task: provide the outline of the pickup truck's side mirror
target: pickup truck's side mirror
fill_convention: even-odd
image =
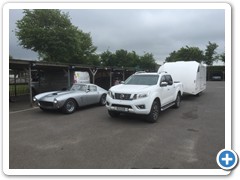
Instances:
[[[164,87],[168,85],[168,83],[164,81],[165,82],[161,82],[160,85],[162,87]]]

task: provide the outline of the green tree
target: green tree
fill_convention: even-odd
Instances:
[[[182,47],[181,49],[177,51],[173,51],[170,55],[171,56],[167,57],[165,61],[167,62],[184,61],[194,61],[192,60],[199,62],[201,62],[204,58],[203,51],[201,50],[197,47],[193,47],[185,46],[187,47]]]
[[[155,71],[156,65],[155,60],[153,56],[153,54],[149,53],[145,53],[144,55],[140,57],[140,60],[139,65],[140,69],[145,70],[151,71]]]
[[[220,60],[225,63],[225,52],[221,54],[220,53],[219,58]]]
[[[104,52],[100,55],[101,60],[101,64],[104,66],[112,66],[116,65],[115,56],[115,55],[108,50]]]
[[[176,51],[172,51],[174,52],[171,52],[169,56],[164,60],[167,62],[172,62],[179,61],[178,55]]]
[[[129,62],[130,62],[128,58],[128,51],[121,49],[120,50],[116,50],[115,55],[117,62],[117,64],[116,65],[120,67],[124,66],[127,67],[129,66]]]
[[[216,43],[213,43],[209,42],[206,48],[205,53],[204,63],[206,63],[208,65],[212,65],[214,61],[216,61],[218,57],[216,51],[216,50],[218,46]]]
[[[133,51],[132,52],[128,52],[127,56],[128,62],[127,66],[130,67],[135,67],[139,64],[140,60],[140,56],[135,53],[137,52]]]
[[[223,55],[217,55],[216,50],[218,46],[216,43],[213,43],[209,42],[206,48],[205,52],[201,50],[197,47],[188,47],[190,46],[183,47],[177,51],[175,51],[171,52],[169,56],[165,59],[166,62],[185,61],[196,61],[200,63],[203,62],[208,65],[212,65],[214,61],[215,61],[219,58],[223,61],[225,61],[225,54]]]
[[[91,37],[89,33],[85,33],[73,25],[70,20],[68,13],[64,13],[59,10],[53,9],[37,9],[33,10],[23,10],[24,17],[16,22],[17,28],[15,32],[20,44],[26,49],[30,49],[38,53],[41,58],[45,61],[54,62],[64,62],[85,63],[91,60],[91,56],[95,54],[96,48],[97,47],[93,46]]]
[[[104,52],[100,55],[101,59],[101,63],[103,66],[122,67],[133,67],[137,69],[138,70],[145,70],[154,71],[156,66],[157,65],[153,56],[154,55],[150,53],[146,53],[142,56],[137,55],[135,51],[129,52],[125,50],[121,49],[120,50],[116,50],[115,53],[112,53],[108,50]]]

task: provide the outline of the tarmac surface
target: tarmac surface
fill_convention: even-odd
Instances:
[[[145,121],[141,116],[133,115],[124,115],[117,118],[111,118],[108,114],[105,106],[91,106],[77,110],[74,114],[66,115],[59,112],[44,112],[35,107],[31,109],[29,103],[18,102],[10,103],[9,124],[9,168],[12,169],[219,169],[216,160],[217,153],[225,147],[225,82],[207,82],[207,89],[199,96],[184,96],[179,109],[170,108],[162,112],[157,122],[152,124]]]

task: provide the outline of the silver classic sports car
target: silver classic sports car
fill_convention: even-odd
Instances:
[[[95,104],[99,103],[101,105],[105,105],[106,103],[106,97],[107,91],[100,87],[96,85],[92,84],[82,84],[84,83],[79,84],[77,83],[72,86],[70,90],[66,91],[56,91],[43,93],[36,95],[33,99],[34,102],[43,110],[50,110],[55,109],[55,110],[59,109],[68,114],[73,113],[78,107],[87,106],[85,105]]]

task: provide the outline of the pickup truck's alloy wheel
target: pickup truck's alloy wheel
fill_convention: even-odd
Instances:
[[[68,99],[65,103],[63,107],[63,112],[68,114],[73,113],[76,109],[76,104],[75,100],[71,99]]]
[[[151,110],[148,116],[147,115],[147,119],[148,121],[153,123],[156,122],[159,116],[160,110],[160,106],[158,101],[156,100],[155,100],[152,105]]]
[[[174,107],[177,108],[179,108],[180,107],[181,97],[179,93],[178,94],[176,98]]]

